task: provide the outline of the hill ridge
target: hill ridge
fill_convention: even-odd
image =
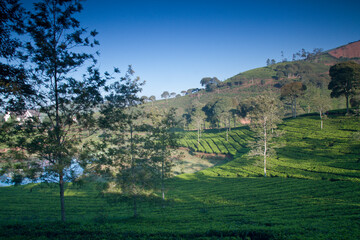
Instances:
[[[360,40],[357,41],[353,42],[352,42],[348,44],[338,47],[332,50],[328,51],[328,54],[338,59],[341,58],[360,58]]]

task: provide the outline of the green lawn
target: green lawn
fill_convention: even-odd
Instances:
[[[358,117],[333,116],[325,120],[324,129],[320,130],[319,118],[315,115],[285,120],[281,128],[286,133],[277,140],[286,145],[277,150],[277,155],[269,160],[269,173],[271,177],[263,178],[261,158],[248,158],[246,142],[253,137],[248,127],[233,129],[227,143],[223,131],[209,131],[202,134],[202,146],[207,152],[214,148],[234,156],[232,161],[196,173],[178,175],[167,182],[166,207],[162,208],[157,197],[143,199],[139,207],[140,218],[133,220],[131,205],[115,196],[102,197],[97,193],[95,185],[91,184],[80,187],[70,184],[65,192],[68,224],[59,223],[59,206],[58,189],[57,185],[36,184],[14,187],[0,187],[0,238],[5,239],[235,239],[360,239],[360,141],[358,137],[360,122]],[[195,149],[197,142],[197,135],[193,132],[185,132],[183,138],[184,146],[188,141]]]

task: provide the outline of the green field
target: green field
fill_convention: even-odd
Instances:
[[[268,173],[270,177],[262,177],[263,169],[261,158],[248,157],[247,141],[253,139],[253,135],[247,127],[232,129],[227,142],[225,131],[205,131],[198,146],[196,132],[182,132],[181,144],[193,151],[201,151],[215,154],[220,153],[232,156],[232,161],[191,174],[178,175],[167,182],[167,200],[166,207],[162,208],[157,196],[143,200],[139,207],[140,218],[133,219],[131,205],[117,196],[100,196],[95,185],[89,183],[81,187],[70,183],[65,193],[68,223],[59,223],[59,206],[58,189],[57,185],[33,184],[16,187],[0,187],[0,239],[7,239],[360,239],[360,121],[359,117],[331,115],[324,123],[324,129],[320,130],[320,122],[317,115],[309,115],[287,120],[279,127],[285,132],[278,140],[283,146],[277,150],[277,155],[269,159]]]

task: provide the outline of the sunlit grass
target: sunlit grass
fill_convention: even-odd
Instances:
[[[233,160],[192,174],[182,174],[168,180],[166,195],[167,201],[164,209],[161,205],[159,197],[143,198],[139,205],[140,218],[133,220],[131,206],[127,201],[101,196],[93,183],[81,187],[70,183],[65,194],[68,224],[58,224],[60,210],[57,185],[38,184],[0,188],[0,238],[8,239],[10,235],[22,239],[40,236],[44,238],[73,239],[89,238],[96,239],[116,239],[120,238],[135,239],[185,239],[217,239],[221,237],[231,239],[308,239],[360,239],[360,233],[360,169],[359,165],[360,143],[354,136],[360,129],[359,118],[354,117],[336,116],[326,119],[323,130],[320,129],[319,121],[315,115],[286,120],[280,128],[286,133],[277,140],[286,144],[277,150],[277,155],[269,159],[269,177],[262,177],[263,169],[261,158],[248,157],[247,141],[253,138],[249,128],[234,128],[230,133],[231,138],[226,142],[224,131],[212,131],[204,132],[201,140],[205,150],[211,152],[210,146],[232,156]],[[197,137],[195,132],[184,132],[183,145],[190,143],[196,151]],[[235,154],[230,153],[235,150]]]

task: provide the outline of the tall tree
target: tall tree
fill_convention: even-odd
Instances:
[[[10,149],[21,149],[21,151],[9,151],[9,154],[14,153],[9,159],[15,159],[16,164],[27,169],[31,172],[31,177],[40,176],[35,171],[44,171],[43,177],[52,176],[59,185],[61,212],[61,220],[65,222],[65,199],[64,195],[65,189],[66,171],[79,152],[85,129],[91,130],[94,126],[94,108],[102,100],[100,89],[106,81],[101,78],[99,72],[95,67],[95,59],[92,54],[82,52],[83,47],[91,47],[99,43],[93,38],[97,34],[94,30],[87,38],[86,30],[80,27],[80,22],[73,16],[82,10],[81,2],[74,0],[43,0],[34,4],[34,9],[26,24],[26,30],[29,41],[26,45],[26,50],[22,56],[27,59],[27,66],[32,86],[36,91],[30,106],[38,111],[40,115],[44,117],[43,121],[34,118],[17,128],[17,135],[7,142]],[[73,72],[85,66],[89,64],[86,74],[78,78],[73,78]],[[13,131],[8,128],[3,131]]]
[[[305,85],[300,82],[294,82],[286,84],[281,88],[281,98],[290,98],[291,104],[292,114],[295,119],[296,117],[296,111],[297,101],[296,103],[297,98],[301,96],[305,93],[306,87]]]
[[[170,129],[177,125],[175,108],[171,108],[168,112],[161,112],[159,111],[153,112],[151,116],[152,124],[149,130],[149,137],[145,147],[149,149],[152,161],[155,163],[155,168],[160,180],[162,200],[163,202],[162,206],[165,207],[165,180],[171,176],[173,163],[172,162],[172,150],[177,146],[177,142],[178,136]]]
[[[98,119],[99,126],[102,131],[99,141],[94,141],[86,147],[88,153],[83,155],[83,159],[90,159],[88,170],[100,177],[101,181],[105,183],[103,191],[106,192],[113,190],[120,189],[123,197],[131,200],[133,208],[133,216],[138,217],[138,201],[150,186],[152,182],[151,165],[149,161],[149,153],[144,147],[146,140],[142,134],[138,134],[141,129],[141,123],[140,119],[143,113],[139,107],[142,102],[141,98],[137,95],[141,90],[142,83],[139,78],[132,79],[134,73],[130,65],[127,74],[118,81],[116,81],[106,88],[107,94],[105,97],[106,101],[102,106],[100,110],[100,115]],[[109,188],[114,185],[114,189]]]
[[[360,65],[352,61],[347,62],[339,63],[330,67],[329,75],[330,73],[331,80],[327,88],[332,91],[330,95],[333,98],[337,98],[341,96],[345,96],[346,102],[347,113],[349,113],[349,98],[355,94],[356,90],[360,88]]]
[[[201,133],[203,124],[206,118],[206,115],[204,111],[202,110],[203,106],[200,102],[196,101],[198,102],[194,102],[190,111],[190,115],[191,121],[196,126],[197,132],[198,137],[197,138],[198,146],[200,143]]]
[[[228,99],[215,99],[214,101],[210,102],[209,102],[203,107],[203,111],[204,111],[207,117],[207,121],[210,122],[213,127],[220,127],[221,122],[222,124],[223,122],[226,127],[226,124],[230,116],[229,112],[231,105],[231,104]]]
[[[274,144],[273,139],[277,133],[273,130],[276,129],[278,124],[281,123],[282,119],[280,104],[276,97],[275,97],[270,93],[261,95],[252,100],[252,105],[253,107],[249,113],[249,117],[251,118],[251,123],[250,127],[255,133],[257,138],[251,145],[252,150],[251,153],[253,155],[259,155],[263,156],[264,168],[264,176],[267,177],[267,159],[274,151]]]

